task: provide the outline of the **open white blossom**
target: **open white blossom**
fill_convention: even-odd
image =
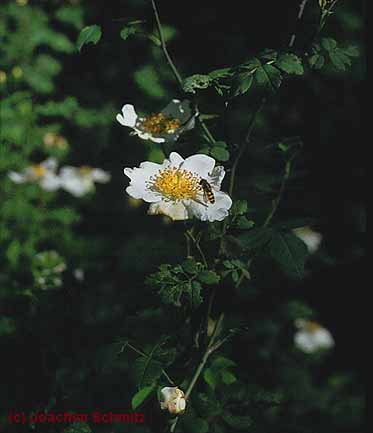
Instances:
[[[111,178],[110,174],[101,169],[97,168],[93,168],[88,166],[74,167],[70,166],[66,166],[61,168],[59,178],[60,176],[61,187],[68,192],[77,197],[80,197],[94,190],[94,182],[103,183],[107,183]]]
[[[55,158],[49,158],[44,161],[38,164],[34,164],[28,167],[19,173],[14,171],[9,171],[8,175],[11,180],[16,183],[36,183],[43,189],[47,191],[53,191],[57,190],[60,186],[60,180],[56,173],[57,166],[57,162]]]
[[[181,102],[179,99],[174,99],[159,113],[151,114],[147,116],[143,117],[138,116],[133,105],[129,104],[124,105],[121,114],[117,114],[116,118],[119,123],[132,129],[131,135],[136,135],[145,140],[150,140],[157,143],[162,143],[166,141],[175,141],[184,132],[193,128],[195,123],[196,113],[192,113],[188,99]]]
[[[163,387],[160,392],[160,399],[161,397],[160,405],[162,410],[168,410],[171,414],[175,415],[180,414],[184,412],[186,407],[186,402],[184,392],[177,387]]]
[[[323,327],[319,323],[303,319],[298,319],[295,321],[295,325],[298,329],[294,336],[294,342],[297,348],[301,350],[306,353],[313,353],[318,351],[332,348],[334,345],[334,340],[329,330]]]
[[[311,254],[315,253],[318,249],[320,245],[322,240],[322,234],[313,230],[308,226],[304,226],[306,227],[302,227],[294,229],[293,228],[293,233],[306,244],[307,247],[310,254]]]
[[[221,221],[228,215],[232,202],[230,196],[220,190],[222,181],[226,173],[222,166],[215,167],[215,160],[207,155],[201,154],[192,155],[184,160],[178,153],[172,152],[169,157],[160,164],[149,162],[142,162],[138,168],[125,168],[123,173],[132,180],[125,191],[132,197],[150,203],[148,214],[163,214],[174,220],[184,220],[195,217],[203,221]]]

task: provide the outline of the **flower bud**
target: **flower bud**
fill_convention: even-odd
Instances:
[[[185,411],[186,403],[184,392],[177,387],[164,387],[161,391],[161,398],[160,405],[162,410],[168,410],[170,414],[177,415],[182,413]]]

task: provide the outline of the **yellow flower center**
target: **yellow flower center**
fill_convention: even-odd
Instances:
[[[33,175],[37,178],[41,178],[45,175],[46,171],[45,167],[43,165],[39,164],[34,164],[36,165],[32,165],[31,167]]]
[[[139,127],[144,131],[149,133],[158,135],[167,133],[168,134],[174,133],[180,126],[181,124],[180,120],[167,117],[161,113],[153,114],[144,118],[144,119],[140,121]]]
[[[157,175],[151,178],[150,187],[151,189],[160,193],[167,198],[171,200],[177,200],[190,199],[195,200],[201,189],[200,183],[200,178],[191,172],[186,170],[182,170],[172,167],[159,171]]]
[[[316,322],[312,321],[308,321],[305,326],[305,330],[308,332],[313,333],[321,329],[322,327]]]
[[[84,166],[86,165],[79,167],[79,174],[82,176],[87,176],[91,174],[92,170],[92,168],[88,166]]]

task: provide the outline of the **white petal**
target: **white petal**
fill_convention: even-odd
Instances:
[[[212,171],[211,175],[208,176],[206,180],[207,180],[214,189],[219,190],[221,189],[221,183],[225,176],[225,171],[223,166],[216,166]]]
[[[148,182],[150,182],[151,177],[157,174],[159,170],[169,165],[169,161],[165,160],[163,164],[158,164],[151,162],[142,162],[139,168],[125,168],[123,173],[131,179],[130,185],[126,189],[127,193],[134,198],[143,200],[150,203],[159,201],[161,198],[160,194],[149,190]]]
[[[318,249],[322,240],[322,235],[319,233],[311,229],[310,227],[306,226],[307,227],[302,227],[294,229],[293,230],[294,234],[305,243],[307,247],[310,254],[311,254],[315,253]]]
[[[57,164],[58,166],[57,160],[54,158],[48,158],[39,165],[43,166],[46,170],[50,171],[54,171],[53,172],[57,169]]]
[[[151,215],[155,215],[160,214],[165,215],[169,217],[174,221],[179,220],[185,220],[189,218],[187,210],[182,202],[172,202],[160,201],[157,203],[152,203],[149,208],[148,213]]]
[[[229,214],[229,210],[232,205],[232,201],[228,194],[220,191],[216,191],[214,195],[215,195],[215,204],[208,204],[205,206],[192,200],[186,205],[189,213],[202,221],[221,221],[225,219]]]
[[[97,169],[93,169],[91,175],[92,173],[92,179],[97,182],[104,183],[108,182],[111,178],[110,174],[102,169],[96,168]]]
[[[61,187],[61,183],[60,178],[51,172],[47,172],[40,180],[39,183],[42,189],[46,190],[47,191],[54,191]]]
[[[330,348],[334,346],[334,340],[331,334],[327,329],[323,328],[321,328],[314,333],[314,339],[316,344],[321,348]]]
[[[15,183],[23,183],[27,181],[28,180],[26,175],[22,173],[18,173],[13,171],[11,171],[8,173],[8,177]]]
[[[135,127],[138,115],[136,113],[133,105],[129,104],[125,104],[122,108],[122,114],[118,114],[116,117],[117,121],[124,126],[131,127],[131,128]]]
[[[139,136],[141,139],[146,140],[150,140],[157,143],[161,143],[165,142],[165,139],[161,137],[156,137],[151,134],[151,133],[143,131],[137,128],[135,128],[133,132],[131,134]]]
[[[190,171],[200,176],[202,178],[206,180],[209,176],[211,172],[211,175],[215,165],[215,160],[212,158],[204,154],[198,154],[188,157],[179,168]]]
[[[171,166],[176,167],[180,167],[180,166],[184,161],[184,160],[181,156],[181,155],[176,152],[171,152],[171,153],[169,156],[169,160],[171,164]]]
[[[300,331],[295,334],[294,338],[294,342],[297,348],[307,353],[311,353],[316,351],[317,349],[317,345],[312,337],[308,332],[304,331]]]

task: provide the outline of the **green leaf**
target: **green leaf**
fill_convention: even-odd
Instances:
[[[138,26],[130,26],[126,25],[128,26],[123,27],[120,33],[120,35],[123,40],[127,40],[130,36],[138,32],[140,30],[136,27]]]
[[[161,99],[165,97],[166,93],[165,89],[159,78],[159,76],[155,67],[149,64],[146,64],[135,71],[134,75],[134,79],[137,85],[144,93],[153,98],[157,99]]]
[[[243,249],[248,250],[255,249],[265,245],[271,240],[272,234],[272,230],[267,228],[258,227],[248,231],[238,236],[237,238]]]
[[[251,229],[254,227],[255,223],[253,220],[249,220],[244,216],[240,216],[237,221],[236,225],[238,229],[245,230]]]
[[[196,261],[192,258],[187,258],[182,264],[182,266],[185,272],[192,274],[196,274],[198,271],[198,266]]]
[[[198,276],[199,281],[200,281],[205,284],[210,285],[216,284],[220,281],[220,277],[216,272],[207,270],[199,273]]]
[[[219,373],[216,371],[210,368],[206,368],[203,373],[203,377],[206,383],[214,390],[219,381]]]
[[[92,25],[86,27],[82,29],[79,35],[76,43],[78,51],[81,51],[81,48],[86,44],[90,43],[97,44],[101,38],[102,34],[101,27],[97,25]]]
[[[189,300],[192,308],[194,309],[196,308],[202,303],[203,299],[201,295],[202,289],[203,289],[201,285],[198,281],[192,281],[189,285],[190,289],[189,294]]]
[[[333,50],[337,47],[337,43],[334,39],[330,38],[324,38],[321,40],[321,44],[324,49],[329,52],[330,51],[335,51]]]
[[[155,384],[152,384],[152,385],[141,388],[133,397],[131,403],[133,411],[134,410],[136,410],[147,398],[154,390],[155,388]]]
[[[231,212],[232,215],[244,215],[248,210],[248,204],[246,200],[237,200],[233,203],[232,207]]]
[[[236,366],[236,363],[232,360],[222,356],[217,356],[213,361],[211,365],[214,369],[224,369],[234,367]]]
[[[191,76],[186,78],[183,82],[183,90],[188,93],[195,93],[195,89],[205,89],[212,85],[213,81],[213,79],[207,75],[197,74]]]
[[[358,57],[360,56],[360,52],[358,47],[356,46],[350,46],[344,49],[345,54],[351,57]]]
[[[230,385],[237,381],[237,379],[235,375],[231,372],[227,370],[224,370],[220,372],[221,376],[221,377],[224,384],[229,385]]]
[[[302,75],[304,73],[304,69],[300,58],[294,54],[290,53],[284,53],[279,55],[278,59],[276,61],[275,65],[282,70],[287,73],[290,74]]]
[[[323,55],[319,54],[314,54],[308,58],[308,61],[311,67],[312,67],[315,69],[321,69],[324,65],[325,61],[325,57]]]
[[[305,262],[309,254],[306,245],[298,237],[291,233],[276,232],[272,236],[270,244],[270,253],[273,259],[279,264],[282,269],[289,277],[301,279],[304,275],[304,270]]]
[[[246,430],[251,426],[253,422],[251,417],[247,416],[238,416],[228,413],[223,415],[223,420],[231,427],[235,429],[242,430]]]
[[[333,51],[330,51],[329,54],[330,59],[336,69],[344,71],[344,69],[345,71],[347,66],[351,66],[351,59],[345,54],[344,50],[337,48]]]
[[[229,151],[224,148],[223,147],[214,145],[211,149],[210,153],[212,157],[219,161],[223,161],[224,162],[229,160],[230,155]]]
[[[241,95],[247,92],[250,88],[253,82],[253,73],[251,72],[241,72],[236,76],[235,81],[233,87],[233,96],[236,96]]]
[[[258,84],[268,90],[274,92],[280,87],[282,80],[282,74],[278,69],[273,66],[269,64],[265,64],[259,68],[255,73],[255,78]]]

